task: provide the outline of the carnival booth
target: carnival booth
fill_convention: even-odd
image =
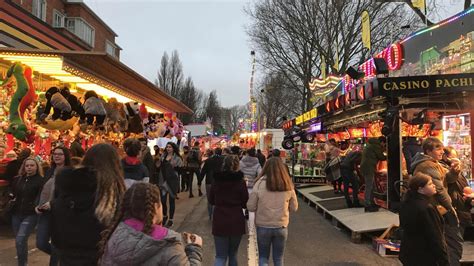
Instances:
[[[162,92],[155,86],[120,62],[107,55],[95,53],[29,50],[22,50],[7,48],[0,48],[0,137],[0,141],[7,151],[17,146],[30,148],[47,161],[51,150],[56,145],[69,145],[75,137],[80,136],[84,149],[96,143],[105,141],[119,146],[124,138],[130,136],[143,136],[151,139],[167,136],[171,137],[180,133],[183,129],[182,124],[176,116],[177,112],[189,113],[190,109],[171,97]]]
[[[451,146],[456,149],[463,164],[463,173],[466,178],[471,179],[472,173],[472,117],[474,110],[474,6],[470,9],[430,27],[414,33],[410,36],[390,46],[361,65],[357,71],[343,77],[337,88],[326,95],[327,101],[312,111],[314,115],[303,115],[285,123],[284,128],[287,134],[282,145],[292,149],[291,143],[300,140],[311,143],[318,139],[318,134],[313,132],[314,127],[325,133],[327,138],[336,138],[343,132],[356,131],[358,136],[363,138],[359,142],[371,137],[386,136],[388,143],[386,152],[388,156],[387,164],[380,164],[375,186],[379,197],[388,203],[388,208],[397,210],[400,199],[400,184],[410,174],[409,158],[405,158],[402,151],[409,145],[419,145],[424,138],[431,136],[440,138],[446,146]]]

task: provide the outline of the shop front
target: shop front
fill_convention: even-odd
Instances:
[[[380,204],[393,210],[398,208],[400,200],[400,185],[411,172],[409,159],[402,154],[408,145],[413,144],[420,148],[420,143],[427,137],[432,136],[440,138],[446,146],[451,146],[456,149],[463,164],[463,173],[466,178],[471,179],[472,174],[472,125],[474,82],[474,6],[465,11],[433,26],[414,33],[410,36],[390,46],[374,56],[385,60],[386,66],[376,65],[373,58],[359,66],[359,71],[364,74],[362,78],[354,79],[347,75],[342,80],[341,89],[334,90],[326,96],[327,101],[316,108],[317,116],[303,126],[297,125],[295,120],[287,121],[284,127],[287,139],[295,141],[303,140],[301,144],[292,144],[295,146],[318,143],[331,139],[348,146],[347,150],[361,149],[367,138],[387,136],[387,161],[378,165],[375,183],[376,195],[383,200]],[[321,132],[308,137],[310,125],[316,121],[322,124]],[[354,131],[363,133],[354,138],[349,132]],[[382,67],[389,71],[385,74],[380,74]],[[292,148],[290,144],[285,148]]]
[[[176,117],[176,113],[191,113],[190,109],[114,58],[104,53],[59,51],[26,50],[10,48],[0,48],[0,104],[1,142],[6,151],[16,148],[25,147],[31,148],[46,160],[52,145],[67,145],[76,137],[80,135],[84,148],[94,143],[106,141],[118,145],[125,136],[143,136],[150,139],[179,134],[183,126]]]

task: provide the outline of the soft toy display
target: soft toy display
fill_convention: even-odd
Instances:
[[[51,87],[45,92],[45,97],[47,101],[45,106],[44,111],[40,118],[42,120],[46,119],[46,118],[50,113],[53,108],[52,120],[57,120],[59,117],[62,120],[66,120],[69,118],[72,111],[72,107],[67,100],[61,93],[59,87]]]
[[[107,125],[112,128],[113,131],[117,133],[121,131],[124,132],[127,130],[128,124],[123,104],[118,102],[116,98],[110,98],[106,104],[104,100],[104,106],[106,110],[107,114]]]
[[[87,91],[84,97],[85,101],[83,105],[86,120],[88,125],[92,125],[94,124],[94,120],[95,118],[95,123],[98,127],[102,126],[106,117],[107,113],[105,109],[102,101],[99,97],[95,91]]]
[[[137,102],[127,102],[129,103],[125,103],[124,109],[127,117],[128,123],[128,128],[127,132],[132,133],[138,134],[143,132],[143,127],[141,119],[139,113],[140,104]]]
[[[24,142],[31,143],[34,141],[34,130],[32,129],[25,116],[25,111],[33,102],[36,96],[34,88],[31,80],[32,72],[31,68],[27,67],[24,69],[20,62],[16,62],[8,69],[6,80],[1,83],[8,83],[10,79],[14,77],[16,81],[16,90],[11,99],[9,111],[9,124],[7,132],[13,135],[17,139]]]

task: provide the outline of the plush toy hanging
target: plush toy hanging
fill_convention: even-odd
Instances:
[[[143,132],[143,127],[141,119],[139,115],[139,110],[140,104],[137,102],[129,102],[125,104],[124,109],[127,116],[128,124],[128,132],[138,134]]]
[[[95,91],[87,91],[84,97],[85,101],[83,105],[86,120],[88,125],[93,125],[95,118],[95,124],[98,126],[102,126],[106,117],[107,113],[105,109],[102,101],[99,97]]]
[[[47,101],[45,106],[44,111],[40,118],[41,120],[45,120],[50,113],[53,108],[52,120],[56,120],[60,118],[63,120],[67,120],[72,110],[71,106],[67,100],[61,93],[59,87],[51,87],[45,92],[45,97]]]
[[[127,130],[128,124],[127,118],[125,113],[124,106],[122,103],[118,102],[116,98],[110,98],[107,103],[104,104],[107,114],[107,125],[111,127],[114,132],[124,132]]]
[[[24,69],[20,62],[15,62],[8,70],[6,80],[1,84],[8,83],[10,79],[14,77],[16,81],[16,90],[13,96],[12,95],[9,111],[9,124],[7,132],[13,135],[17,139],[24,142],[31,143],[34,141],[34,131],[30,124],[27,121],[25,114],[26,109],[32,104],[36,97],[35,91],[31,81],[32,73],[31,68],[27,67]]]

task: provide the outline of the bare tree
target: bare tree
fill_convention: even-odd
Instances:
[[[222,116],[223,114],[222,120],[224,125],[223,125],[228,135],[231,136],[238,131],[239,131],[240,125],[240,121],[245,119],[248,115],[247,109],[246,106],[240,105],[236,105],[226,108],[222,108]]]
[[[376,51],[385,45],[388,38],[396,39],[409,30],[399,28],[415,19],[413,15],[407,17],[405,3],[379,3],[364,0],[352,1],[330,0],[326,1],[306,0],[260,0],[245,10],[252,20],[247,32],[259,55],[259,63],[264,69],[282,74],[289,84],[288,88],[300,99],[297,109],[298,114],[311,109],[314,105],[309,84],[312,78],[320,75],[321,71],[320,67],[322,55],[326,60],[326,64],[331,68],[331,73],[342,74],[350,65],[366,60],[370,52],[363,48],[360,34],[361,30],[360,15],[365,9],[369,12],[371,21],[372,51]],[[388,32],[386,28],[392,28]]]
[[[268,74],[264,79],[263,83],[260,87],[260,92],[258,95],[258,114],[263,123],[260,124],[266,128],[277,128],[281,127],[280,122],[282,117],[293,117],[299,114],[294,107],[294,102],[297,101],[297,96],[292,91],[288,89],[289,84],[287,82],[284,76],[280,73],[276,73],[274,74]]]
[[[425,10],[421,10],[418,8],[413,6],[412,1],[410,0],[404,0],[400,2],[405,2],[421,20],[422,22],[427,24],[429,26],[433,25],[435,23],[430,19],[429,19],[425,13]],[[441,10],[445,9],[446,5],[446,1],[426,1],[428,6],[428,9],[433,12],[434,11],[435,13],[439,10]],[[472,5],[472,1],[470,0],[464,0],[464,10],[468,9]],[[450,6],[452,5],[447,4]]]

